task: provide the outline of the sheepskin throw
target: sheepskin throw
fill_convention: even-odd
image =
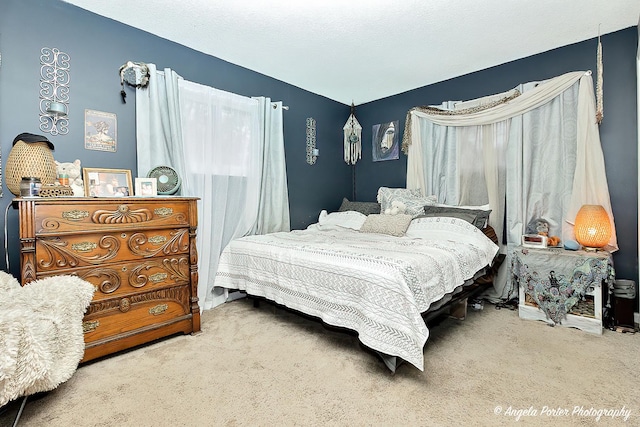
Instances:
[[[55,276],[37,280],[22,287],[14,277],[0,270],[0,406],[19,397],[53,389],[72,376],[84,354],[84,342],[82,324],[84,313],[92,299],[95,289],[92,284],[75,276]]]

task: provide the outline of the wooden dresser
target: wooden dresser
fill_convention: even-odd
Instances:
[[[197,293],[198,279],[196,241],[197,213],[197,198],[179,197],[129,197],[107,198],[57,197],[53,198],[15,198],[19,211],[22,285],[43,277],[68,274],[76,275],[97,286],[94,298],[84,317],[85,347],[84,362],[176,333],[192,333],[200,331],[200,315]]]

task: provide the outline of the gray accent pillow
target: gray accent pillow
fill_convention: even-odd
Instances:
[[[417,218],[428,217],[451,217],[461,219],[471,224],[475,225],[477,217],[474,213],[468,212],[450,212],[442,213],[430,212],[418,216]]]
[[[489,216],[492,210],[481,210],[460,208],[443,206],[424,205],[424,214],[431,216],[451,216],[454,214],[470,214],[475,215],[475,220],[471,223],[479,229],[484,229],[488,224]],[[436,215],[429,215],[431,214],[438,214]]]
[[[375,214],[370,214],[365,221],[359,231],[361,232],[372,233],[386,234],[399,237],[404,236],[406,231],[410,224],[412,219],[412,215],[400,214],[393,215]]]
[[[381,205],[376,202],[364,202],[350,201],[344,197],[342,203],[338,211],[340,212],[349,211],[356,211],[361,213],[365,215],[374,214],[379,214],[381,211]]]

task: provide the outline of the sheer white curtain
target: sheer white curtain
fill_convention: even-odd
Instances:
[[[214,281],[220,253],[231,239],[258,232],[288,231],[290,227],[282,126],[282,104],[277,102],[275,109],[268,98],[253,99],[177,78],[169,91],[155,86],[166,86],[167,76],[175,73],[167,69],[163,73],[153,73],[147,89],[137,89],[137,99],[150,98],[136,109],[138,132],[138,169],[143,172],[144,165],[159,161],[175,166],[182,162],[180,172],[183,179],[182,195],[199,197],[197,246],[199,257],[199,272],[198,295],[201,309],[209,309],[226,301],[228,292],[215,286]],[[165,105],[174,105],[178,114],[164,114]],[[180,129],[179,135],[166,129]]]
[[[421,188],[425,194],[436,194],[441,202],[456,205],[469,204],[480,205],[489,203],[492,210],[490,222],[501,240],[505,228],[507,244],[500,249],[507,257],[490,298],[496,300],[514,297],[515,292],[509,284],[507,276],[510,250],[519,243],[529,220],[540,217],[550,220],[551,234],[561,235],[564,240],[574,238],[572,224],[580,205],[588,203],[602,204],[607,210],[614,225],[595,115],[593,84],[589,74],[577,71],[543,82],[528,83],[519,87],[520,96],[487,109],[450,115],[420,110],[411,111],[408,153],[407,188]],[[513,93],[506,93],[467,102],[444,104],[443,108],[463,110],[490,103]],[[609,250],[618,250],[615,229],[609,245]],[[593,173],[597,179],[586,178]]]

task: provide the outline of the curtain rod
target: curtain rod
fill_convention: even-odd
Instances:
[[[285,110],[289,110],[289,106],[284,105],[281,107]],[[272,103],[273,108],[276,108],[277,104],[273,102]]]

